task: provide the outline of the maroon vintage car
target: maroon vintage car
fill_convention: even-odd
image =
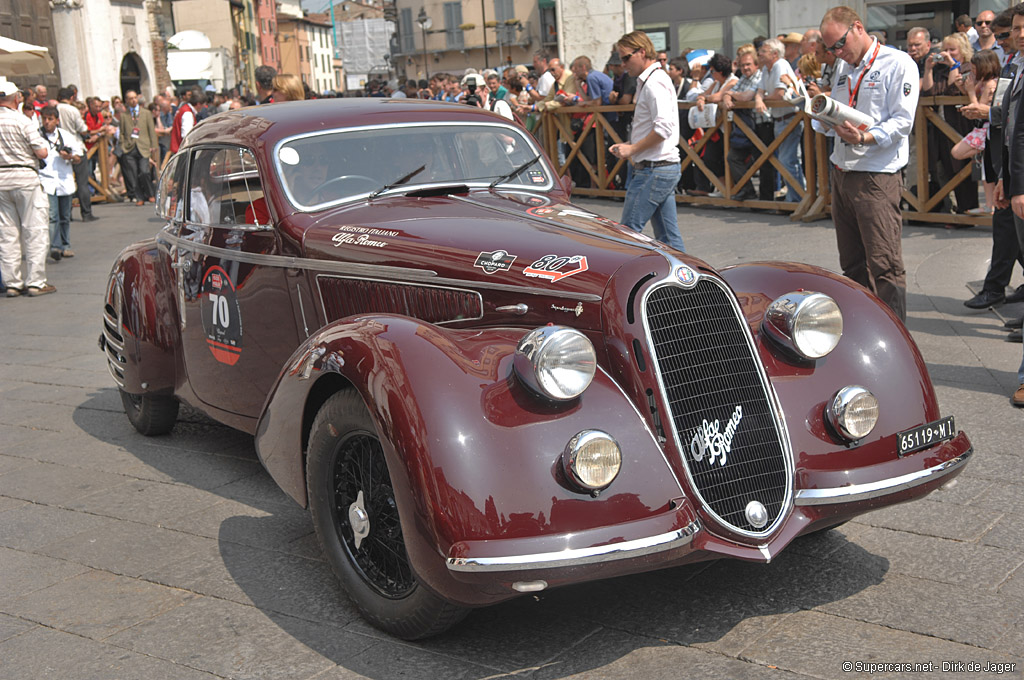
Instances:
[[[924,362],[903,325],[872,294],[841,276],[804,264],[766,262],[716,269],[570,203],[567,189],[530,135],[514,124],[472,107],[419,101],[325,100],[263,106],[214,116],[197,127],[161,175],[157,210],[167,224],[155,238],[130,246],[117,258],[107,288],[101,341],[132,424],[147,436],[171,431],[181,400],[254,437],[260,460],[282,489],[310,511],[323,551],[351,599],[372,623],[402,638],[425,637],[454,625],[468,609],[570,583],[725,557],[768,562],[798,536],[834,526],[874,508],[922,497],[957,475],[973,451],[967,437],[940,413]]]

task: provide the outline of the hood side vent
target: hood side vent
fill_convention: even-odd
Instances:
[[[482,317],[483,305],[481,295],[474,291],[432,286],[402,284],[375,280],[328,276],[318,276],[318,284],[325,317],[328,323],[348,316],[371,313],[389,313],[409,316],[430,323],[439,324],[478,319]]]

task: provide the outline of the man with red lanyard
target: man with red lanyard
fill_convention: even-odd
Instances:
[[[858,15],[850,7],[840,6],[827,11],[820,26],[826,49],[838,56],[832,98],[867,114],[875,123],[863,130],[847,122],[828,128],[817,120],[813,123],[816,130],[838,138],[831,156],[832,210],[841,267],[844,275],[871,290],[902,320],[906,321],[906,273],[902,256],[900,199],[903,186],[902,173],[909,156],[909,139],[919,95],[919,78],[916,64],[908,54],[881,44],[867,33]]]

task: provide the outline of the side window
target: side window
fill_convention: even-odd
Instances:
[[[193,153],[189,181],[189,217],[191,223],[214,226],[239,225],[267,226],[271,223],[263,192],[255,159],[249,150],[236,147],[222,147],[211,149],[201,149]]]
[[[182,193],[184,185],[186,163],[184,154],[177,154],[170,159],[163,171],[160,178],[157,195],[158,216],[168,220],[181,220],[184,202]]]

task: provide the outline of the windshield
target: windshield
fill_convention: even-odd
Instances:
[[[313,210],[354,198],[370,196],[383,190],[408,191],[412,188],[440,184],[459,184],[486,186],[505,175],[500,184],[544,190],[552,187],[551,170],[542,162],[529,163],[540,152],[521,130],[499,125],[427,125],[335,131],[287,140],[277,148],[276,164],[289,200],[300,210]]]

